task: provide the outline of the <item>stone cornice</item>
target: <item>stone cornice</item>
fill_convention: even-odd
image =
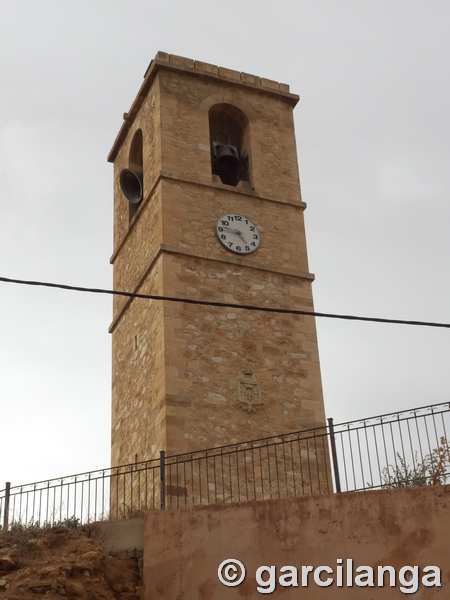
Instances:
[[[212,189],[221,189],[227,192],[233,192],[241,195],[287,206],[293,207],[297,209],[304,210],[307,208],[307,204],[302,201],[289,202],[283,201],[273,197],[263,196],[254,189],[249,188],[229,186],[221,183],[220,181],[205,182],[194,179],[182,178],[167,172],[161,172],[155,181],[146,197],[142,202],[137,212],[134,216],[127,231],[110,258],[110,264],[114,263],[120,251],[127,239],[135,223],[140,217],[145,208],[151,200],[154,193],[159,184],[162,180],[173,181],[190,185],[205,187]]]
[[[197,259],[202,259],[206,261],[237,266],[254,271],[263,271],[285,275],[313,282],[315,278],[314,274],[291,269],[277,268],[267,265],[258,265],[246,263],[245,258],[237,257],[224,257],[221,255],[212,255],[199,252],[195,252],[164,244],[161,244],[156,251],[150,260],[146,268],[136,283],[130,291],[132,293],[139,293],[140,288],[156,262],[163,253],[186,256]],[[130,303],[134,300],[131,297],[126,300],[113,320],[109,328],[109,332],[112,333],[125,312]]]

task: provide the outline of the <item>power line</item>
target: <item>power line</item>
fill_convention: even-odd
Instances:
[[[194,299],[173,297],[169,296],[152,295],[98,288],[91,288],[46,282],[38,281],[30,281],[0,277],[0,282],[17,284],[22,285],[46,287],[81,292],[122,296],[130,298],[156,300],[198,305],[238,309],[273,313],[288,314],[345,320],[347,320],[406,325],[443,328],[450,328],[450,323],[442,323],[422,321],[367,317],[352,315],[347,315],[310,311],[272,307],[211,301],[206,301]]]

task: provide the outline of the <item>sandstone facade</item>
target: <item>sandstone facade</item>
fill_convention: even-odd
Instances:
[[[114,288],[118,290],[186,299],[312,311],[313,304],[303,217],[304,208],[300,190],[292,111],[299,98],[284,84],[159,52],[145,75],[144,82],[122,126],[108,159],[114,163]],[[113,348],[112,466],[156,458],[161,450],[174,454],[324,425],[325,419],[314,317],[115,296],[111,328]],[[236,185],[225,185],[211,169],[211,113],[227,122],[236,114],[242,115],[242,149],[248,157],[248,176]],[[257,225],[262,240],[259,249],[248,255],[233,254],[219,243],[214,228],[219,216],[239,212]],[[139,205],[131,208],[120,187],[121,170],[141,167],[143,175],[143,198]],[[247,405],[239,394],[246,389],[251,390]]]

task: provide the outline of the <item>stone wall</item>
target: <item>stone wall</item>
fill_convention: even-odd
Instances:
[[[109,158],[114,164],[114,286],[118,290],[200,300],[313,311],[311,284],[314,278],[309,272],[303,214],[306,206],[301,199],[292,111],[298,99],[286,85],[207,64],[159,53],[147,72],[144,83],[124,121]],[[116,297],[111,331],[113,337],[112,466],[156,458],[161,450],[174,454],[324,425],[325,420],[314,317],[279,314],[198,305]],[[226,103],[243,113],[248,127],[245,144],[249,155],[249,179],[236,186],[224,185],[211,169],[209,108]],[[220,245],[215,233],[216,219],[231,212],[243,214],[257,223],[262,240],[258,251],[244,256],[231,253]],[[120,171],[130,166],[130,148],[140,131],[143,143],[143,200],[130,221],[129,204],[119,186]]]

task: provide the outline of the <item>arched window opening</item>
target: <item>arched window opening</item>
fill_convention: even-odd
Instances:
[[[142,130],[138,129],[136,132],[131,143],[128,162],[129,167],[121,172],[120,177],[120,182],[121,188],[129,203],[129,221],[130,223],[137,212],[143,198],[143,141]]]
[[[130,148],[129,157],[129,168],[138,172],[142,173],[143,169],[143,139],[142,130],[138,129],[135,134],[132,141]]]
[[[212,106],[209,112],[209,119],[211,154],[212,173],[219,176],[222,182],[228,185],[237,186],[240,180],[250,182],[249,163],[248,157],[249,151],[248,119],[242,111],[233,105],[223,103]]]

